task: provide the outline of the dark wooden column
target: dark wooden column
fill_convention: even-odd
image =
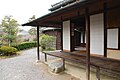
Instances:
[[[63,52],[63,23],[61,23],[61,49]]]
[[[118,48],[120,51],[120,28],[118,28]]]
[[[61,49],[63,52],[63,17],[61,15]]]
[[[73,22],[72,24],[70,20],[70,49],[71,52],[74,51],[74,24]]]
[[[83,42],[85,45],[85,31],[83,31]]]
[[[107,57],[107,5],[108,4],[104,3],[104,11],[103,9],[104,13],[103,11],[104,15],[104,17],[103,15],[104,19],[104,57]]]
[[[86,8],[86,14],[85,19],[86,17],[85,21],[86,19],[86,80],[90,80],[90,19],[89,10],[90,9]]]
[[[37,59],[40,60],[39,53],[39,26],[37,26]]]
[[[100,67],[96,66],[96,76],[97,80],[100,80]]]

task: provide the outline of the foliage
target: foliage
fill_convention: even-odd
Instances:
[[[18,27],[19,25],[16,20],[11,17],[13,16],[5,16],[0,25],[2,30],[4,33],[3,37],[2,35],[3,40],[7,41],[8,45],[11,46],[11,43],[15,41],[16,39],[16,38],[18,31]]]
[[[30,22],[36,19],[36,18],[34,14],[31,18],[30,17],[28,21]]]
[[[2,44],[2,35],[0,33],[0,47]]]
[[[32,28],[28,31],[30,35],[36,35],[37,33],[37,32],[36,28]]]
[[[40,45],[42,48],[43,49],[48,49],[53,47],[53,42],[54,44],[55,37],[43,34],[43,35],[40,36]]]
[[[5,56],[16,55],[17,53],[17,49],[13,47],[6,46],[2,46],[0,49],[0,55]]]
[[[7,34],[9,35],[3,35],[2,38],[7,39],[11,39],[11,40],[15,39],[15,37],[17,36],[13,35]]]
[[[54,51],[56,49],[54,48],[49,48],[45,49],[41,48],[41,51]]]
[[[30,29],[29,29],[28,33],[32,36],[32,40],[35,41],[37,41],[37,36],[36,38],[37,33],[37,29],[35,27]],[[34,14],[31,18],[30,17],[28,21],[30,22],[36,19],[35,15]]]
[[[33,41],[35,42],[24,42],[20,44],[13,46],[14,47],[18,49],[18,50],[22,50],[30,48],[35,47],[37,46],[37,42]]]
[[[3,59],[13,57],[11,56],[0,56],[0,59]]]

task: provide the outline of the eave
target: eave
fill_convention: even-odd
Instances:
[[[57,10],[51,12],[39,18],[27,23],[21,25],[24,26],[33,26],[37,27],[35,26],[48,27],[60,27],[62,26],[62,22],[66,20],[74,20],[76,18],[82,19],[81,16],[83,17],[85,14],[85,8],[88,7],[89,9],[89,13],[90,15],[103,12],[103,4],[106,3],[107,3],[108,7],[106,8],[109,9],[116,5],[117,6],[119,6],[118,0],[115,1],[111,0],[88,0],[81,2],[77,1],[77,2],[71,4]]]
[[[27,23],[21,25],[24,26],[38,26],[47,27],[45,26],[49,27],[53,27],[53,26],[57,27],[61,27],[61,23],[63,20],[70,19],[69,15],[68,18],[66,15],[68,14],[66,12],[73,10],[81,6],[82,8],[82,6],[92,2],[96,0],[87,0],[82,2],[78,1],[76,2],[66,6],[57,10],[53,11],[52,12],[45,15],[37,19]],[[65,15],[67,18],[64,19],[63,16]],[[76,15],[77,17],[78,13],[77,11],[75,15]]]

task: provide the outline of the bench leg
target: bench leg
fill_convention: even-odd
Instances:
[[[63,67],[65,71],[65,59],[63,57]]]
[[[100,80],[100,67],[96,67],[96,74],[97,80]]]
[[[47,62],[47,54],[45,52],[45,62]]]

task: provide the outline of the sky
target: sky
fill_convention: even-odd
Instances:
[[[0,0],[0,24],[1,22],[4,17],[4,16],[11,15],[12,15],[14,19],[18,21],[19,24],[23,24],[27,22],[28,22],[29,18],[31,18],[34,14],[36,17],[36,18],[40,17],[50,12],[50,11],[47,10],[52,7],[51,6],[51,5],[56,3],[62,0]],[[26,27],[27,26],[23,27],[19,27],[27,31],[31,28],[30,27]]]

